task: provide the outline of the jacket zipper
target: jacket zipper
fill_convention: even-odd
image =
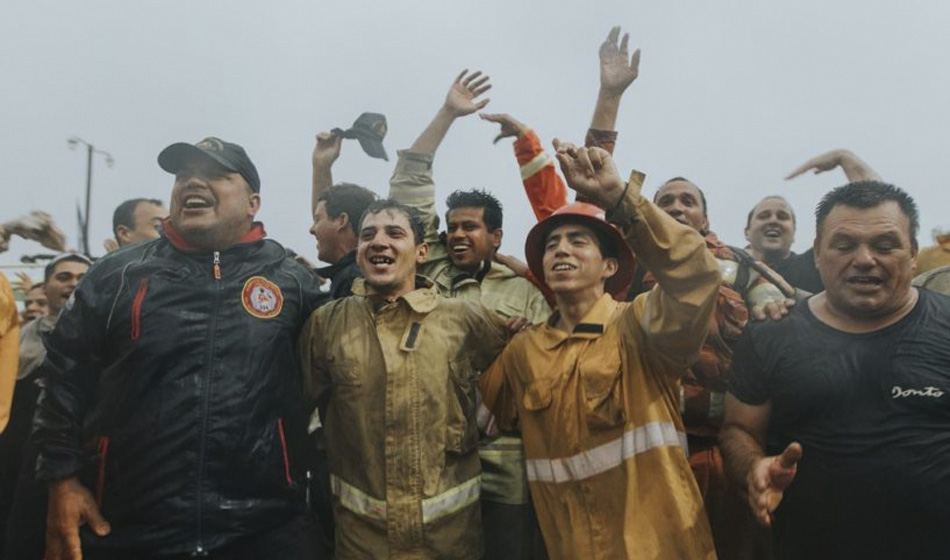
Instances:
[[[220,263],[220,251],[213,251],[213,276],[216,281],[214,285],[214,295],[212,303],[212,318],[208,340],[208,354],[207,361],[208,365],[207,376],[203,390],[200,442],[198,461],[197,499],[196,505],[197,515],[197,539],[196,548],[192,556],[197,557],[207,556],[207,552],[203,546],[203,500],[202,481],[204,473],[207,431],[210,402],[211,385],[213,374],[213,359],[216,329],[218,318],[218,305],[222,287],[220,281],[222,277]]]
[[[105,484],[105,473],[108,450],[109,442],[109,437],[101,436],[98,442],[98,466],[96,492],[96,500],[97,506],[101,509],[103,501],[103,497]]]
[[[292,479],[289,466],[288,452],[282,418],[278,418],[278,430],[282,451],[284,468],[286,481],[288,486],[291,486],[293,482]]]
[[[140,279],[139,287],[133,302],[132,308],[131,329],[130,338],[134,341],[139,339],[141,332],[141,312],[142,304],[148,288],[149,280],[147,276]]]

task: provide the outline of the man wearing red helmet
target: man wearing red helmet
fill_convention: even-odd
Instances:
[[[606,150],[559,145],[557,156],[569,185],[583,201],[560,208],[532,229],[526,243],[526,257],[531,271],[555,293],[556,311],[549,321],[518,334],[480,382],[484,401],[503,428],[520,424],[524,440],[529,486],[550,557],[555,558],[716,558],[700,495],[685,455],[685,435],[678,404],[677,383],[702,345],[720,281],[717,264],[697,231],[679,223],[639,194],[644,176],[635,173],[625,185]],[[634,252],[659,282],[655,288],[630,302],[622,302],[633,274]]]

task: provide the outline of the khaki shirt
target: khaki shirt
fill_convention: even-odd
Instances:
[[[50,315],[43,315],[27,323],[21,330],[19,346],[19,360],[17,380],[23,379],[29,376],[44,362],[46,355],[46,349],[43,338],[54,330],[57,317]]]
[[[480,280],[455,266],[449,258],[448,251],[439,236],[440,219],[435,206],[435,187],[432,170],[433,155],[401,149],[390,185],[390,197],[419,210],[422,215],[425,227],[425,239],[429,247],[428,260],[419,267],[419,272],[433,281],[443,296],[478,302],[506,319],[524,317],[534,324],[542,323],[551,315],[551,309],[541,291],[528,280],[515,274],[511,269],[497,262],[490,262]],[[524,470],[524,454],[520,438],[515,431],[483,439],[478,444],[483,467],[483,498],[489,501],[513,505],[526,504],[529,499]]]
[[[520,421],[526,454],[529,486],[551,559],[707,559],[716,557],[700,494],[685,456],[686,438],[678,404],[678,381],[701,347],[720,283],[717,263],[697,232],[675,221],[636,192],[630,192],[610,218],[623,226],[623,233],[643,264],[656,275],[658,286],[630,302],[617,302],[605,293],[570,334],[554,327],[558,317],[518,334],[479,383],[485,402],[504,428]]]
[[[354,296],[332,302],[314,312],[300,337],[305,391],[314,400],[329,392],[325,423],[337,533],[338,560],[375,558],[478,559],[484,554],[479,504],[480,478],[475,417],[476,372],[485,370],[506,343],[507,329],[500,317],[471,302],[442,298],[431,284],[389,302],[367,294],[362,278],[353,285]]]

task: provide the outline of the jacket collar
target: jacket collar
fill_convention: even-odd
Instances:
[[[344,256],[335,263],[327,266],[316,269],[317,274],[324,278],[334,281],[339,273],[349,266],[355,263],[356,259],[356,251],[354,250]]]
[[[426,314],[432,311],[439,304],[439,293],[432,281],[422,275],[416,275],[416,289],[405,294],[399,297],[396,301],[403,300],[414,311],[418,313]],[[371,292],[369,287],[366,284],[364,278],[355,278],[351,289],[353,295],[366,298],[375,297],[380,297]]]
[[[162,223],[163,234],[174,247],[184,252],[204,252],[204,250],[195,247],[189,244],[179,232],[177,232],[171,223],[170,218],[166,218]],[[262,222],[253,222],[250,231],[235,244],[235,245],[255,242],[262,239],[267,235]]]
[[[578,324],[574,328],[573,332],[568,333],[555,327],[560,316],[559,311],[555,311],[546,323],[542,327],[540,331],[543,337],[543,344],[546,349],[552,350],[565,341],[572,338],[595,339],[603,335],[619,305],[609,293],[604,293]]]

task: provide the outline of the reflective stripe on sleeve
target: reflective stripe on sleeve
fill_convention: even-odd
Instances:
[[[524,180],[535,174],[547,165],[553,165],[553,161],[547,154],[547,153],[543,151],[524,165],[520,167],[521,178]]]
[[[438,495],[422,500],[422,520],[424,524],[429,523],[461,510],[477,502],[480,496],[481,488],[481,477],[477,476],[450,489]],[[385,522],[387,518],[387,506],[385,501],[374,498],[336,476],[330,474],[331,492],[339,499],[342,506],[358,515]]]
[[[658,447],[677,446],[687,449],[686,434],[678,431],[672,422],[652,422],[643,426],[627,431],[619,438],[591,449],[566,458],[550,459],[531,459],[526,461],[528,481],[561,483],[586,479],[620,466],[626,460],[636,455]]]

